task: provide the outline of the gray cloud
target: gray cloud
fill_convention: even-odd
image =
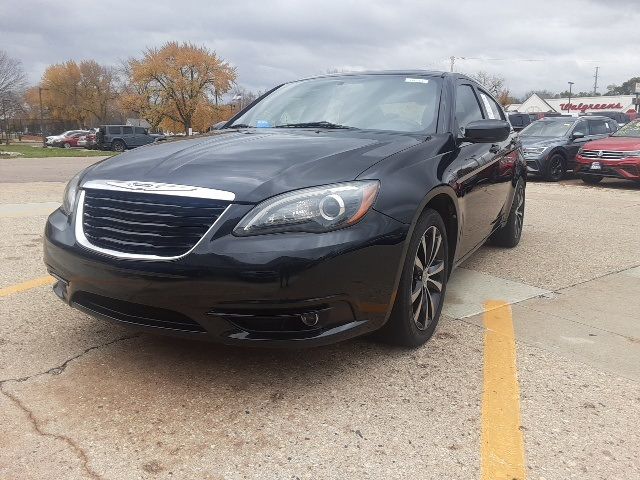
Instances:
[[[38,0],[0,0],[0,11],[11,11],[13,15],[0,17],[0,46],[22,60],[32,82],[37,82],[46,65],[70,59],[92,58],[110,65],[131,56],[138,56],[146,46],[159,45],[168,40],[189,41],[206,45],[238,68],[240,84],[254,90],[263,90],[283,81],[325,72],[328,68],[355,69],[425,68],[447,70],[450,56],[467,57],[456,61],[456,70],[468,73],[483,70],[504,76],[513,93],[521,94],[530,89],[564,90],[569,80],[574,81],[576,90],[590,90],[593,85],[593,69],[600,65],[600,92],[610,83],[619,83],[640,73],[640,52],[631,39],[640,19],[635,0],[592,0],[484,1],[352,0],[312,2],[297,0],[247,0],[240,2],[214,2],[203,0],[185,0],[168,4],[153,2],[67,0],[63,2]]]

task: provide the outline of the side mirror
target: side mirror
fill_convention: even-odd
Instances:
[[[506,140],[509,136],[511,130],[511,126],[507,121],[486,119],[487,120],[478,120],[470,122],[464,129],[464,136],[462,140],[474,143],[496,143]]]
[[[584,136],[586,135],[582,132],[577,131],[572,134],[572,139],[574,140],[578,139],[586,137]]]

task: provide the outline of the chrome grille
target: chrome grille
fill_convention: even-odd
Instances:
[[[613,160],[617,160],[628,157],[630,152],[620,151],[598,150],[583,150],[581,154],[584,158],[602,159]]]
[[[134,258],[143,257],[174,258],[185,254],[194,247],[229,205],[228,201],[164,194],[113,190],[85,189],[81,197],[82,209],[77,213],[82,214],[82,235],[91,248]]]

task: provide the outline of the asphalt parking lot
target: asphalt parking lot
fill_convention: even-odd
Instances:
[[[298,351],[239,349],[148,335],[95,320],[62,304],[52,292],[41,257],[42,230],[47,214],[60,204],[65,180],[97,159],[0,160],[0,412],[0,479],[80,478],[327,479],[625,479],[640,477],[640,186],[610,179],[592,187],[572,178],[557,184],[529,182],[522,244],[512,250],[483,247],[453,275],[448,291],[445,315],[432,341],[415,351],[392,348],[364,338],[327,347]]]

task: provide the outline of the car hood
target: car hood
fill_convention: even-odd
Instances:
[[[110,158],[98,163],[87,171],[82,181],[101,180],[141,181],[190,185],[233,192],[237,202],[254,203],[279,193],[300,188],[352,180],[369,167],[386,157],[417,144],[424,140],[408,135],[351,131],[307,130],[252,130],[242,131],[223,131],[201,138],[157,143],[136,149]]]
[[[604,150],[627,151],[636,151],[640,150],[640,138],[628,137],[608,137],[603,139],[591,141],[584,145],[584,149],[595,150]]]
[[[521,141],[524,148],[529,147],[548,147],[552,146],[561,145],[567,141],[562,137],[544,137],[524,136],[520,136]]]

